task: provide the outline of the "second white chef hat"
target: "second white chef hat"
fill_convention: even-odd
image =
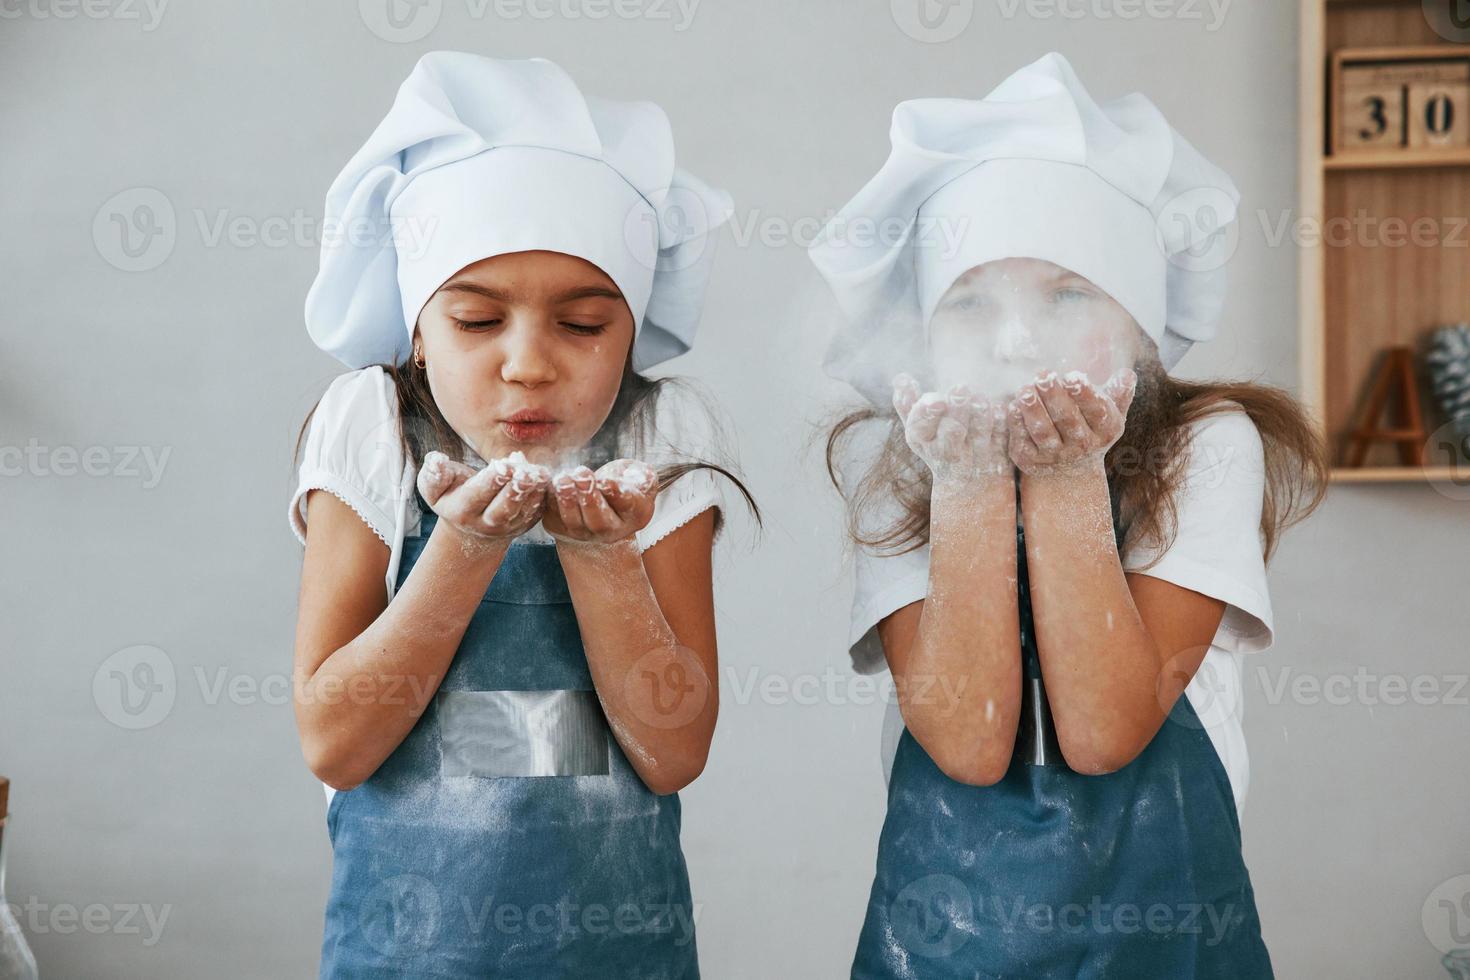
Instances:
[[[900,103],[893,115],[890,156],[878,174],[824,228],[809,253],[851,322],[836,335],[824,361],[829,374],[851,384],[876,404],[888,405],[890,379],[896,367],[911,368],[922,345],[922,333],[940,298],[964,271],[991,260],[1014,257],[1045,259],[1084,276],[1119,302],[1159,346],[1162,363],[1171,371],[1193,342],[1211,339],[1216,331],[1225,296],[1226,232],[1235,219],[1239,193],[1227,175],[1200,155],[1144,96],[1135,93],[1100,106],[1090,97],[1065,57],[1053,52],[1013,74],[982,100],[922,99]]]

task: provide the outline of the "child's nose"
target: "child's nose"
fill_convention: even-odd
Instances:
[[[534,325],[516,324],[504,334],[505,348],[501,376],[507,382],[533,386],[550,382],[556,377],[555,367],[540,336],[541,330]]]
[[[1003,323],[997,335],[994,353],[996,359],[1000,361],[1012,361],[1029,359],[1037,356],[1037,348],[1031,333],[1021,316],[1012,313]]]

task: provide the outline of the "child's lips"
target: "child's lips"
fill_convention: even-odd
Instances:
[[[543,439],[551,433],[559,423],[554,420],[519,421],[511,419],[501,421],[501,429],[512,439],[519,442],[534,442]]]

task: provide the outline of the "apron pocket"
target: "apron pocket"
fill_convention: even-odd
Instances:
[[[436,696],[436,710],[440,734],[440,770],[441,776],[514,777],[609,775],[610,732],[595,690],[506,691],[440,691]]]

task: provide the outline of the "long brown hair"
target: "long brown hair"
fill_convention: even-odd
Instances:
[[[633,370],[630,351],[616,399],[607,419],[588,445],[586,464],[594,468],[621,456],[640,457],[652,442],[657,401],[666,388],[677,386],[693,394],[705,412],[717,445],[728,445],[722,429],[704,396],[680,377],[648,378]],[[407,459],[416,472],[428,452],[437,450],[459,460],[467,460],[470,447],[448,423],[433,398],[426,370],[410,358],[404,365],[379,364],[393,382],[397,398],[400,444]],[[657,492],[661,492],[686,473],[705,468],[726,477],[739,490],[758,526],[763,524],[760,511],[751,493],[732,469],[712,461],[692,458],[657,467]],[[318,402],[307,415],[298,433],[293,460],[298,459]],[[717,531],[724,519],[717,509],[715,518]]]
[[[1260,433],[1264,451],[1266,486],[1260,527],[1268,562],[1284,530],[1305,518],[1319,505],[1325,493],[1328,468],[1327,448],[1300,404],[1285,390],[1253,382],[1220,380],[1194,382],[1169,377],[1159,360],[1156,348],[1150,345],[1134,367],[1139,379],[1122,436],[1107,453],[1105,465],[1126,547],[1141,540],[1155,543],[1160,558],[1177,535],[1176,495],[1184,478],[1191,423],[1242,408]],[[826,439],[826,463],[829,477],[848,502],[848,531],[855,543],[884,554],[900,554],[920,548],[929,540],[931,475],[929,469],[908,447],[897,414],[864,407],[847,413],[833,424]],[[876,459],[854,486],[844,488],[836,462],[860,424],[887,424],[886,437]],[[864,534],[864,514],[890,499],[898,501],[900,516],[889,525]]]

